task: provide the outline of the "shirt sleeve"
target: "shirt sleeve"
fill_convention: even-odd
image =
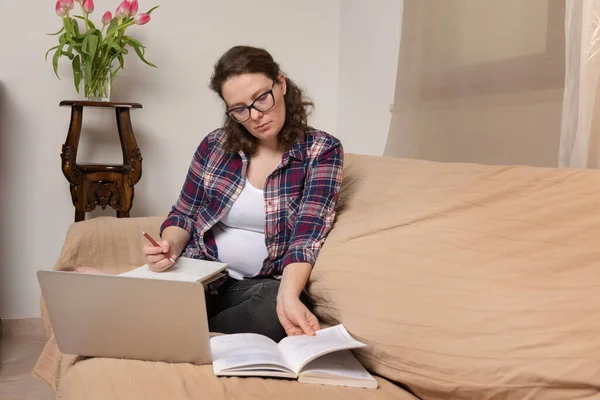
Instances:
[[[177,226],[187,231],[192,234],[198,210],[202,203],[204,195],[204,184],[203,179],[205,162],[209,152],[209,135],[199,145],[192,159],[184,184],[177,201],[171,209],[166,219],[162,224],[160,230],[161,237],[163,230],[170,226]]]
[[[336,206],[341,186],[344,153],[342,145],[338,140],[332,145],[326,147],[320,144],[324,147],[312,161],[309,166],[302,199],[298,211],[296,222],[292,231],[289,248],[284,257],[283,264],[284,268],[290,263],[305,262],[314,265],[318,255],[327,235],[332,227],[335,216]]]

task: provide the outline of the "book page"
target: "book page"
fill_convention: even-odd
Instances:
[[[343,350],[327,354],[312,361],[305,366],[302,370],[301,376],[321,377],[325,376],[332,379],[347,380],[355,380],[376,381],[372,376],[355,357],[350,350]]]
[[[279,347],[284,357],[286,362],[297,375],[304,365],[318,357],[335,351],[363,347],[367,346],[366,345],[352,338],[343,325],[338,325],[333,327],[324,329],[317,331],[315,336],[310,336],[306,335],[300,336],[290,336],[285,338],[279,343]]]
[[[157,279],[177,281],[199,282],[207,279],[224,270],[227,266],[227,264],[209,261],[183,257],[179,257],[171,268],[163,272],[155,272],[151,271],[147,264],[133,270],[118,275],[118,276],[127,277],[151,279]]]
[[[213,369],[216,375],[227,375],[228,372],[255,371],[258,369],[266,371],[273,370],[277,370],[291,373],[290,369],[287,365],[276,343],[265,336],[256,334],[230,334],[232,335],[215,336],[210,340],[213,363]]]

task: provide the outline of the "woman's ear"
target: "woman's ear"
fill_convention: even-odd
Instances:
[[[282,73],[280,73],[277,78],[277,82],[281,85],[282,92],[284,97],[287,91],[287,81],[285,75]]]

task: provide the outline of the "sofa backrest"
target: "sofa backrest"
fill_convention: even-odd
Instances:
[[[347,154],[339,214],[312,273],[309,290],[316,303],[316,314],[327,323],[343,323],[354,336],[370,345],[358,353],[361,360],[372,371],[409,387],[417,396],[427,399],[591,399],[600,397],[600,171],[442,163]]]

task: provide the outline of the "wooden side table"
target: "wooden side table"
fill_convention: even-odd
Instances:
[[[108,206],[116,210],[117,218],[129,217],[134,195],[134,185],[140,180],[142,172],[142,156],[135,139],[130,117],[130,110],[142,108],[141,104],[133,103],[98,102],[81,101],[62,101],[59,106],[71,106],[71,119],[68,134],[62,149],[62,172],[69,182],[72,201],[75,208],[75,222],[85,220],[85,213],[90,212],[99,206],[104,210]],[[78,146],[82,125],[83,111],[84,107],[115,108],[117,124],[123,157],[123,164],[119,165],[103,164],[80,164],[76,162]]]

